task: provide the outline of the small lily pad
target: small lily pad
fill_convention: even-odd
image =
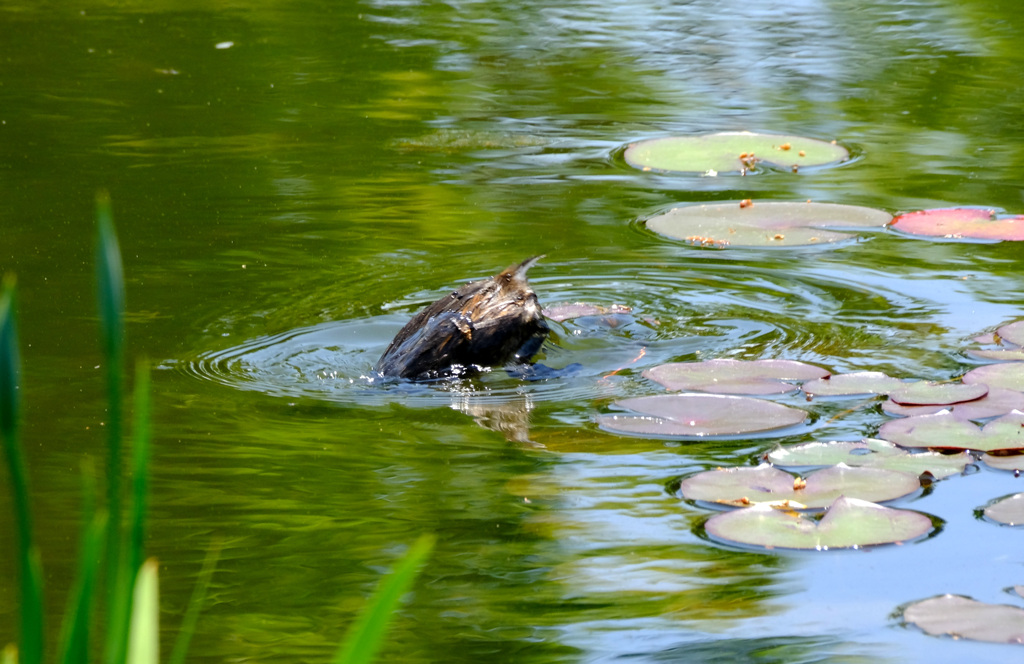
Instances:
[[[557,304],[543,309],[542,314],[546,317],[557,322],[588,316],[611,316],[631,313],[632,308],[624,305],[613,304],[608,306],[581,302]]]
[[[997,605],[984,603],[965,597],[948,594],[912,603],[904,609],[903,618],[907,623],[913,624],[933,636],[949,635],[953,637],[997,643],[1009,643],[1024,644],[1024,609],[1008,605]]]
[[[802,423],[808,417],[805,411],[765,400],[735,396],[691,394],[672,394],[625,399],[614,403],[616,407],[633,411],[639,414],[602,414],[596,419],[600,426],[613,432],[642,435],[683,437],[731,436],[784,428]]]
[[[983,509],[985,517],[1001,523],[1012,526],[1017,526],[1024,525],[1024,493],[1018,493],[993,502]]]
[[[824,466],[842,463],[851,466],[878,468],[908,472],[918,475],[928,472],[938,480],[956,474],[962,473],[968,464],[973,462],[973,457],[967,451],[956,454],[943,454],[935,452],[910,453],[887,441],[876,439],[864,439],[859,441],[814,442],[791,446],[778,447],[766,455],[767,461],[786,468]]]
[[[917,512],[885,507],[867,501],[841,496],[831,504],[820,520],[791,510],[781,510],[766,504],[723,513],[711,517],[705,524],[705,530],[714,537],[741,543],[773,548],[780,548],[826,550],[903,542],[923,536],[934,528],[930,518]]]
[[[685,499],[740,506],[761,502],[791,501],[809,509],[825,507],[841,495],[876,502],[892,500],[909,494],[921,488],[917,475],[898,471],[873,468],[856,468],[841,464],[810,473],[803,479],[767,464],[762,464],[757,467],[734,467],[702,472],[682,480],[679,490]]]
[[[857,396],[869,394],[887,394],[903,385],[903,381],[889,376],[881,372],[856,372],[847,374],[837,374],[804,383],[801,390],[812,396]]]
[[[1024,448],[1024,413],[1015,411],[993,420],[981,428],[971,422],[959,419],[946,409],[936,414],[915,416],[887,422],[881,426],[878,433],[879,437],[904,447],[921,448],[991,451],[998,450],[1019,450]]]
[[[999,470],[1003,470],[1017,472],[1024,471],[1024,453],[1008,454],[995,454],[985,453],[980,458],[981,461],[991,468]]]
[[[972,349],[967,351],[967,355],[975,359],[990,360],[1002,362],[1024,361],[1024,349]]]
[[[949,208],[918,211],[898,216],[890,223],[893,229],[912,235],[956,239],[1005,240],[1024,240],[1024,216],[998,215],[992,210],[969,208]]]
[[[939,383],[921,381],[905,384],[890,393],[890,397],[894,402],[904,405],[948,405],[980,399],[988,393],[988,386],[983,384]]]
[[[783,394],[796,391],[799,386],[787,381],[804,381],[828,376],[829,372],[817,366],[790,360],[765,360],[743,361],[732,359],[716,359],[703,362],[669,363],[645,370],[642,375],[674,391],[692,390],[722,394],[759,395]]]
[[[1018,321],[999,327],[996,332],[997,336],[1002,340],[1020,347],[1024,347],[1024,321]]]
[[[632,144],[625,150],[624,159],[629,165],[644,170],[711,174],[757,172],[762,164],[788,170],[842,162],[849,159],[849,151],[841,145],[816,139],[787,135],[760,134],[748,132],[723,132],[711,134],[651,139]]]
[[[1021,365],[1011,362],[1012,363],[994,364],[977,367],[966,373],[961,379],[962,383],[969,384],[981,383],[987,385],[991,388],[1002,388],[1024,392],[1024,372]]]
[[[1024,393],[1000,388],[992,388],[985,396],[980,399],[955,404],[951,406],[909,406],[898,404],[890,399],[882,404],[883,411],[889,414],[906,417],[937,413],[948,408],[956,419],[965,420],[984,420],[1007,414],[1014,410],[1024,411]]]
[[[855,235],[837,229],[882,228],[892,218],[888,213],[876,209],[849,205],[803,202],[757,202],[747,205],[743,203],[722,203],[684,206],[675,208],[647,220],[646,226],[655,233],[699,246],[720,247],[736,246],[757,247],[785,247],[829,243],[852,239]]]

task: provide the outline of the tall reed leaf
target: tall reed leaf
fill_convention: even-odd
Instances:
[[[350,628],[342,645],[337,652],[333,661],[337,664],[368,664],[383,645],[387,629],[399,603],[418,575],[420,567],[432,550],[435,540],[433,535],[424,534],[419,537],[395,566],[390,574],[382,580],[363,611]]]
[[[4,279],[3,291],[0,297],[0,429],[12,492],[18,532],[18,551],[21,587],[21,626],[20,659],[23,664],[41,664],[43,656],[44,617],[42,599],[43,590],[41,560],[33,538],[27,473],[19,438],[20,396],[20,356],[18,345],[16,305],[16,295],[13,278]]]

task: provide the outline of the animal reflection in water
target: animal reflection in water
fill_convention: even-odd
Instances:
[[[420,311],[397,334],[376,364],[375,370],[384,377],[421,381],[469,375],[483,368],[526,363],[540,348],[549,332],[536,295],[527,281],[526,272],[543,256],[537,256],[511,266],[495,276],[466,284]]]

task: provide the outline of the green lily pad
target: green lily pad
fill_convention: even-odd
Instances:
[[[1016,472],[1024,471],[1024,453],[1008,454],[995,454],[985,453],[980,458],[981,461],[991,468],[1001,470]]]
[[[961,382],[968,384],[982,383],[991,388],[1001,388],[1024,392],[1024,371],[1018,363],[1008,363],[987,365],[975,368],[968,372],[961,378]]]
[[[967,449],[989,452],[996,450],[1024,450],[1024,413],[1014,411],[990,422],[981,428],[969,421],[959,419],[946,409],[936,414],[915,416],[887,422],[881,426],[878,433],[879,437],[904,447],[963,450]]]
[[[1007,414],[1015,410],[1024,411],[1024,393],[1000,388],[993,388],[981,399],[959,403],[948,406],[937,405],[933,406],[909,406],[898,404],[890,399],[882,404],[883,411],[889,414],[906,417],[937,413],[948,408],[956,419],[965,420],[984,420]]]
[[[867,501],[841,496],[831,504],[820,520],[791,510],[782,510],[763,504],[715,515],[705,523],[705,529],[711,536],[740,543],[773,548],[779,548],[824,550],[894,543],[918,538],[930,532],[934,527],[930,518],[917,512],[885,507]]]
[[[788,170],[843,162],[849,159],[849,150],[835,143],[797,136],[765,134],[746,132],[724,132],[711,134],[651,139],[631,144],[624,153],[624,159],[631,166],[645,170],[710,174],[758,172],[762,164]]]
[[[939,479],[963,472],[967,465],[973,462],[973,457],[966,451],[956,454],[943,454],[935,452],[910,453],[887,441],[876,439],[864,439],[859,441],[814,442],[791,446],[778,447],[766,455],[766,459],[773,464],[787,468],[825,466],[843,463],[849,466],[879,468],[901,471],[919,475],[926,472]]]
[[[1024,216],[998,215],[992,210],[969,208],[950,208],[918,211],[898,216],[890,223],[893,229],[912,235],[956,239],[1003,240],[1024,240]]]
[[[993,502],[983,509],[984,515],[988,518],[1007,525],[1014,526],[1024,525],[1024,493],[1018,493]]]
[[[598,425],[613,432],[640,435],[682,437],[732,436],[772,430],[801,424],[807,417],[806,411],[768,401],[746,397],[703,394],[672,394],[625,399],[614,403],[616,407],[633,411],[639,414],[604,414],[597,417]]]
[[[1024,321],[1018,321],[999,327],[996,332],[999,338],[1016,346],[1020,347],[1024,347]]]
[[[988,386],[984,384],[938,383],[922,381],[905,384],[890,393],[890,400],[903,405],[948,405],[980,399],[988,393]]]
[[[856,468],[841,464],[810,473],[803,480],[765,463],[755,467],[742,467],[724,468],[702,472],[682,480],[679,490],[685,499],[739,506],[762,502],[792,501],[807,509],[824,508],[840,496],[854,497],[875,502],[892,500],[909,494],[921,488],[917,475],[898,471],[873,468]]]
[[[836,204],[804,202],[745,202],[741,203],[718,203],[677,207],[647,220],[646,226],[655,233],[698,246],[717,247],[787,247],[831,243],[854,238],[853,234],[836,229],[883,228],[892,217],[887,212],[871,208]]]
[[[784,394],[798,390],[799,386],[787,381],[803,381],[827,376],[830,372],[817,366],[790,360],[765,360],[743,361],[732,359],[716,359],[703,362],[669,363],[645,370],[642,375],[674,391],[692,390],[722,394],[759,395]]]
[[[929,634],[935,636],[949,635],[957,639],[961,638],[987,642],[1024,644],[1024,609],[1008,605],[997,605],[984,603],[965,597],[948,594],[912,603],[904,609],[903,618],[907,623],[915,625]]]
[[[801,389],[810,396],[857,396],[869,394],[887,394],[903,385],[903,381],[889,376],[881,372],[855,372],[846,374],[837,374],[804,383]]]

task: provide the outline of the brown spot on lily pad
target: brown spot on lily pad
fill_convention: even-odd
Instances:
[[[800,387],[793,383],[829,376],[829,371],[816,366],[791,360],[764,360],[744,361],[732,359],[715,359],[703,362],[670,363],[645,370],[642,375],[674,391],[691,390],[721,394],[762,395],[783,394],[796,391]]]
[[[703,394],[673,394],[624,399],[616,402],[614,406],[634,413],[615,413],[598,415],[597,422],[601,427],[612,432],[638,435],[680,437],[732,436],[773,430],[797,425],[805,421],[808,415],[805,411],[769,401],[747,397]]]
[[[794,475],[766,464],[755,467],[734,467],[702,472],[682,480],[679,490],[684,498],[691,500],[736,505],[762,502],[793,501],[807,508],[824,508],[840,496],[854,497],[875,502],[892,500],[909,494],[921,488],[918,476],[909,473],[875,468],[856,468],[841,464],[810,473],[805,477],[806,483],[802,489],[794,488]]]
[[[888,213],[877,209],[849,205],[803,202],[784,202],[766,201],[745,208],[733,203],[691,205],[677,207],[647,220],[646,226],[655,233],[699,246],[732,247],[797,246],[832,243],[855,238],[853,234],[844,230],[884,227],[892,218]]]
[[[915,625],[929,634],[935,636],[948,636],[987,642],[1024,644],[1024,609],[1008,605],[997,605],[984,603],[965,597],[948,594],[912,603],[904,609],[903,618],[907,623]]]
[[[1003,240],[1024,241],[1024,216],[998,215],[992,210],[971,208],[947,208],[918,211],[898,216],[891,223],[892,228],[906,234],[949,239]]]
[[[742,131],[643,140],[629,146],[622,155],[628,164],[638,169],[711,175],[730,173],[746,174],[759,171],[762,165],[789,170],[795,165],[802,167],[817,166],[838,163],[848,160],[850,155],[846,148],[833,142],[791,135],[762,134]]]
[[[934,526],[930,518],[917,512],[890,508],[867,501],[842,496],[836,499],[820,519],[792,511],[775,509],[769,505],[759,505],[712,516],[705,524],[705,529],[711,536],[735,542],[772,548],[815,550],[837,549],[894,543],[916,539],[932,531]]]

